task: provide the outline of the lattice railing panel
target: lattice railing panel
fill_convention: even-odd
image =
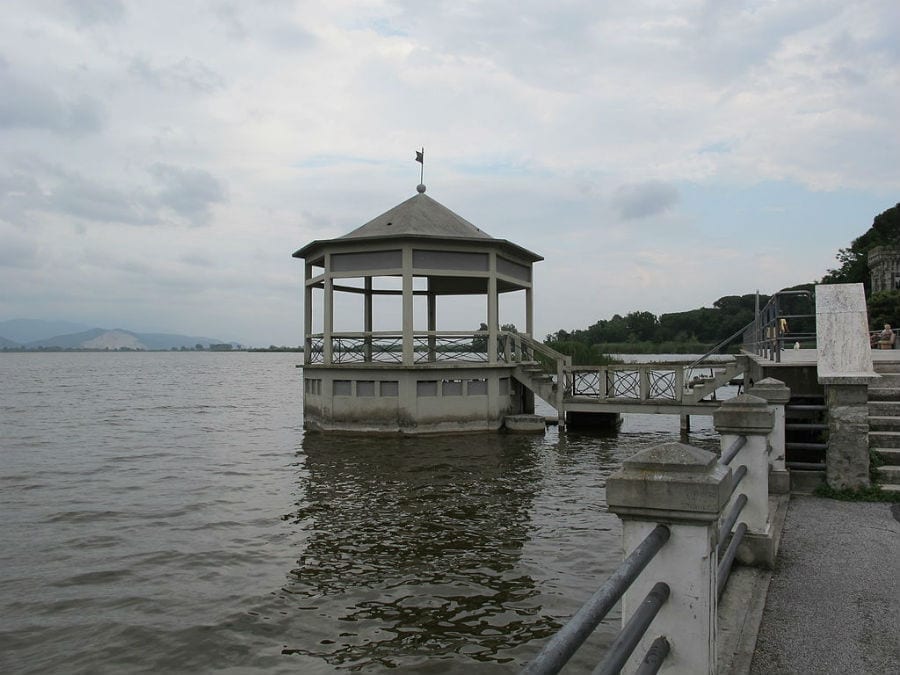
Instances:
[[[583,396],[600,397],[604,395],[603,384],[606,373],[602,371],[597,370],[595,371],[572,371],[572,394],[576,396]]]
[[[415,335],[413,341],[414,351],[414,363],[455,361],[484,363],[488,362],[487,343],[487,336],[478,334],[457,336],[447,335]]]
[[[607,370],[608,388],[608,396],[615,398],[627,398],[640,399],[640,370]]]
[[[313,337],[310,338],[307,350],[308,351],[307,358],[307,363],[314,364],[324,362],[324,340],[320,337]]]
[[[678,394],[676,390],[676,372],[671,370],[648,370],[649,389],[648,394],[650,399],[678,400]]]

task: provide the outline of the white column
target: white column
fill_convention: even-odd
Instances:
[[[499,325],[498,293],[496,265],[496,254],[492,251],[490,254],[488,286],[488,314],[487,318],[488,330],[488,363],[497,363],[497,345]]]
[[[311,337],[313,330],[313,288],[309,281],[312,276],[312,263],[306,262],[304,266],[304,338],[303,342],[304,348],[304,364],[310,364],[311,342]]]
[[[373,284],[371,275],[364,278],[364,330],[366,334],[364,341],[364,357],[366,362],[371,362],[372,358],[372,338],[371,333],[373,329]]]
[[[657,582],[665,582],[670,588],[669,599],[661,608],[623,670],[634,673],[654,640],[664,635],[670,644],[670,652],[664,663],[662,672],[682,675],[714,675],[716,671],[717,558],[716,553],[718,521],[731,484],[731,472],[719,463],[714,453],[678,443],[667,443],[646,449],[625,460],[621,469],[607,480],[607,501],[610,511],[622,518],[624,553],[629,555],[659,523],[665,523],[670,531],[670,538],[624,595],[622,603],[622,621],[624,626]]]
[[[411,247],[405,246],[402,252],[402,331],[403,365],[414,365],[414,327],[413,276],[412,251]]]
[[[429,332],[428,342],[429,350],[428,360],[433,363],[436,359],[436,336],[433,334],[436,330],[436,296],[432,290],[431,285],[431,280],[429,277],[428,282],[427,305],[427,329]]]
[[[331,264],[331,254],[325,254],[324,261],[325,268],[324,279],[324,301],[323,324],[324,358],[324,362],[327,366],[332,364],[333,348],[332,342],[333,326],[333,281],[330,270]]]
[[[755,383],[748,393],[766,400],[773,415],[773,428],[768,437],[769,473],[769,488],[771,493],[784,494],[790,492],[790,480],[789,473],[786,468],[785,431],[785,406],[790,400],[790,389],[782,382],[773,378],[766,378]]]
[[[527,336],[532,337],[534,328],[533,325],[534,320],[533,307],[533,290],[530,286],[525,289],[526,295],[526,323],[525,332]]]
[[[746,442],[729,465],[733,473],[739,472],[741,466],[746,466],[747,472],[732,494],[726,513],[741,494],[747,495],[747,502],[736,521],[746,523],[747,531],[742,544],[738,548],[737,557],[743,564],[771,566],[774,562],[774,544],[769,519],[768,485],[769,475],[767,437],[772,430],[774,417],[765,401],[758,397],[745,394],[724,402],[713,415],[715,428],[720,435],[723,454],[740,437],[746,437]]]

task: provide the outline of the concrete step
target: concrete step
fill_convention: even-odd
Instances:
[[[882,486],[887,485],[895,485],[900,486],[900,466],[892,466],[886,465],[878,468],[878,481]]]
[[[888,416],[874,416],[870,414],[868,418],[870,432],[877,431],[900,431],[900,417]]]
[[[886,372],[878,371],[878,374],[882,377],[873,384],[880,387],[887,387],[900,388],[900,372]]]
[[[900,448],[876,447],[870,448],[879,455],[886,466],[887,465],[900,466]]]
[[[870,402],[875,401],[900,401],[900,388],[887,388],[878,386],[880,387],[868,387],[868,399]]]
[[[875,416],[896,417],[900,417],[900,400],[896,401],[870,401],[868,405],[868,409],[870,417]]]
[[[896,362],[883,362],[877,361],[873,363],[875,372],[882,374],[890,374],[895,373],[900,374],[900,361]]]
[[[870,448],[900,448],[900,431],[869,431],[869,444]]]
[[[880,485],[881,489],[886,492],[900,493],[900,485]]]

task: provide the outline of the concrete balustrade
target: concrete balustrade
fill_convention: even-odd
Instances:
[[[740,494],[746,495],[747,501],[738,521],[745,523],[748,530],[737,552],[737,558],[742,564],[772,566],[774,562],[774,544],[770,525],[768,492],[769,469],[768,438],[774,428],[774,415],[764,399],[746,394],[727,400],[713,415],[715,427],[721,438],[721,446],[724,451],[741,436],[747,440],[729,465],[735,474],[742,466],[746,466],[746,474],[732,494],[725,512],[726,514]]]
[[[790,476],[785,463],[785,407],[790,400],[791,390],[784,383],[774,378],[765,378],[755,383],[748,393],[765,400],[773,414],[773,427],[767,438],[769,465],[769,494],[787,494],[790,490]]]
[[[676,674],[716,674],[717,538],[720,515],[729,498],[732,482],[731,470],[719,463],[715,454],[680,443],[666,443],[640,452],[624,462],[622,468],[607,481],[607,499],[609,510],[622,518],[624,547],[626,556],[660,523],[667,524],[671,531],[671,538],[624,595],[622,603],[623,626],[657,582],[663,581],[670,586],[670,595],[622,672],[634,672],[657,637],[664,634],[672,647],[664,665],[664,672]]]

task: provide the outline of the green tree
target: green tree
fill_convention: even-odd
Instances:
[[[872,225],[864,234],[853,240],[849,248],[841,248],[836,257],[840,265],[835,269],[828,270],[821,283],[864,283],[867,295],[870,291],[870,284],[868,270],[868,253],[874,247],[886,245],[900,246],[900,203],[875,217]]]
[[[870,327],[873,330],[880,330],[886,323],[896,327],[900,322],[900,291],[882,291],[871,295],[867,302]]]

